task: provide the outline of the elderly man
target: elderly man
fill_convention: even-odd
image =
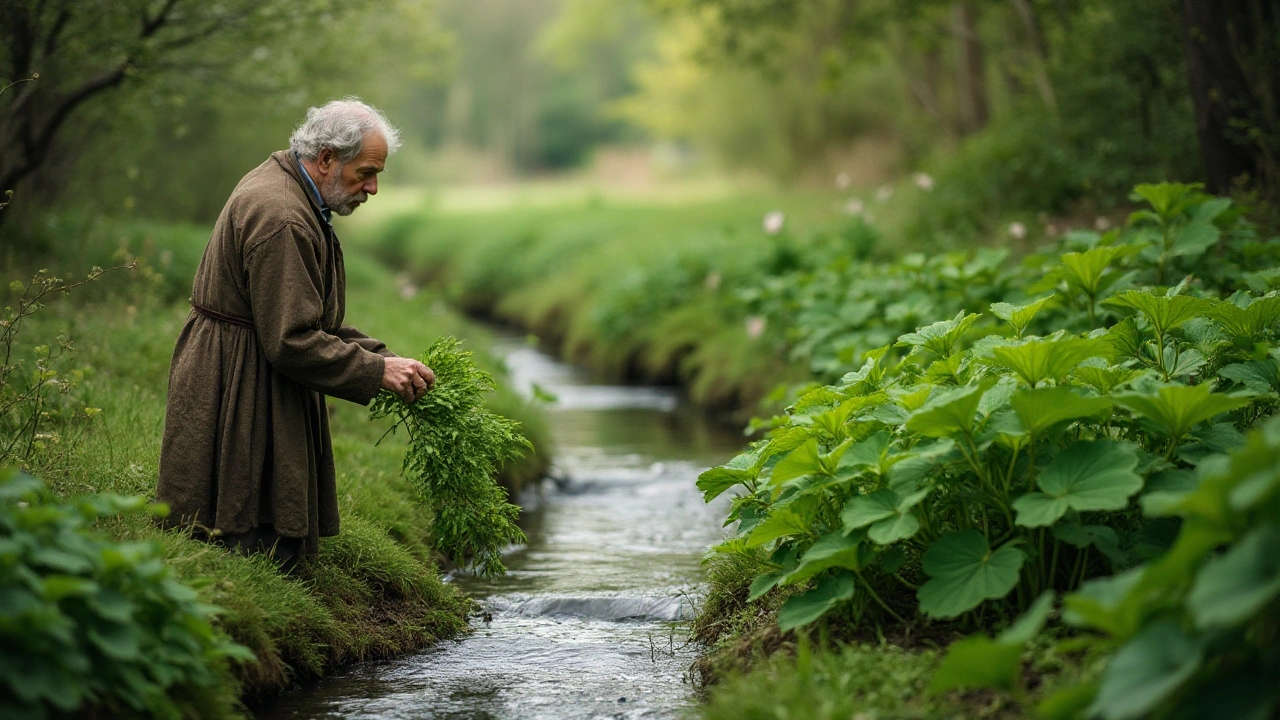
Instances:
[[[337,534],[339,527],[334,466],[325,401],[327,395],[365,405],[384,387],[412,403],[433,386],[434,373],[422,363],[391,354],[384,344],[345,324],[345,275],[342,250],[331,224],[331,214],[347,215],[377,191],[378,175],[399,144],[398,132],[377,109],[351,98],[312,108],[290,140],[291,150],[277,152],[240,181],[221,212],[195,277],[189,315],[177,341],[171,368],[156,499],[170,505],[169,525],[193,525],[198,533],[244,552],[268,551],[285,570],[318,548],[318,537]]]

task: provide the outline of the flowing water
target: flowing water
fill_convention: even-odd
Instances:
[[[495,348],[505,356],[515,385],[527,393],[535,383],[558,398],[548,407],[556,444],[555,481],[521,499],[528,544],[508,553],[506,576],[489,580],[461,576],[454,580],[482,603],[487,614],[472,621],[476,632],[398,661],[357,666],[335,674],[316,687],[292,693],[261,713],[260,718],[480,718],[669,718],[684,715],[695,699],[685,674],[696,655],[679,621],[691,617],[703,576],[699,561],[704,551],[722,537],[723,506],[705,506],[694,484],[700,470],[728,459],[742,443],[742,437],[706,423],[669,389],[594,385],[579,372],[523,345],[517,338],[502,337]]]

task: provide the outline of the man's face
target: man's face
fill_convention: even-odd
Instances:
[[[320,188],[321,194],[331,211],[338,215],[348,216],[371,195],[377,194],[377,176],[384,168],[387,155],[387,143],[380,133],[372,132],[365,135],[361,153],[348,163],[337,165],[335,160],[328,161],[335,164],[332,169],[325,177]]]

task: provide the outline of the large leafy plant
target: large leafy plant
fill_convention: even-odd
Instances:
[[[90,529],[96,519],[128,512],[161,511],[140,498],[90,494],[62,504],[52,498],[38,479],[8,469],[0,474],[0,646],[0,715],[15,718],[57,716],[93,711],[110,717],[193,717],[209,698],[216,683],[215,668],[230,658],[253,662],[253,653],[216,633],[209,621],[217,608],[199,603],[195,592],[179,583],[164,563],[157,544],[108,542]]]
[[[500,554],[509,544],[524,542],[524,535],[516,523],[520,509],[507,501],[507,493],[494,479],[502,464],[532,449],[529,441],[519,433],[519,423],[492,413],[483,403],[485,395],[497,387],[491,375],[477,368],[470,351],[459,351],[459,341],[449,336],[434,342],[419,360],[431,367],[436,375],[436,388],[412,404],[387,391],[382,391],[369,406],[372,418],[396,417],[390,433],[403,426],[409,435],[403,468],[433,515],[433,532],[436,549],[462,563],[471,563],[482,575],[505,573]]]
[[[1280,692],[1273,680],[1280,675],[1280,657],[1275,650],[1280,634],[1280,439],[1280,420],[1272,420],[1250,434],[1244,448],[1202,463],[1192,488],[1149,493],[1142,506],[1149,517],[1179,517],[1182,526],[1170,550],[1159,558],[1115,576],[1095,579],[1064,599],[1063,621],[1077,630],[1054,641],[1064,651],[1110,655],[1102,671],[1054,692],[1037,705],[1038,716],[1061,719],[1091,717],[1118,720],[1137,718],[1271,718],[1280,706]],[[1045,594],[1020,621],[993,639],[980,634],[952,644],[930,686],[935,691],[960,687],[997,689],[1026,705],[1022,659],[1025,646],[1041,631],[1053,608],[1053,594]]]
[[[1123,570],[1165,552],[1176,524],[1142,515],[1135,497],[1187,487],[1202,458],[1238,446],[1242,428],[1275,411],[1277,295],[1235,288],[1226,270],[1209,284],[1187,279],[1175,287],[1149,286],[1185,259],[1196,259],[1188,242],[1170,246],[1144,226],[1162,216],[1170,228],[1198,223],[1196,247],[1205,253],[1224,237],[1234,238],[1229,257],[1270,252],[1226,204],[1185,186],[1166,190],[1139,188],[1162,202],[1150,215],[1136,214],[1127,232],[1071,236],[1053,261],[1029,259],[1033,272],[1001,272],[978,260],[962,276],[990,278],[989,292],[1005,296],[981,312],[965,312],[898,336],[897,343],[868,351],[862,368],[801,396],[768,436],[726,465],[703,474],[698,483],[708,499],[741,485],[728,520],[738,522],[736,536],[718,548],[719,552],[764,553],[771,567],[751,584],[752,599],[782,584],[809,588],[786,601],[778,618],[784,629],[809,623],[837,609],[852,620],[869,617],[999,618],[1025,610],[1046,591],[1068,592],[1090,579]],[[1201,263],[1207,268],[1237,267],[1218,259]],[[980,287],[966,290],[966,297],[984,297]],[[1165,204],[1161,192],[1181,198]]]

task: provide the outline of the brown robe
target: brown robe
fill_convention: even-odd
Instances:
[[[365,405],[378,393],[388,352],[383,344],[345,324],[345,272],[340,244],[308,189],[291,152],[277,152],[241,180],[223,208],[197,271],[191,300],[193,308],[178,338],[171,367],[156,500],[171,506],[166,525],[195,524],[231,535],[264,528],[282,537],[303,539],[304,552],[316,552],[319,537],[338,534],[339,522],[334,467],[325,395]]]

